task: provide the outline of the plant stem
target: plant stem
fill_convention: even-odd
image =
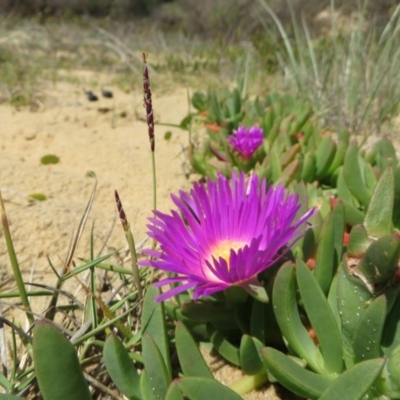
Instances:
[[[14,277],[16,282],[21,301],[26,313],[27,319],[32,326],[34,323],[34,317],[30,305],[29,300],[23,280],[21,272],[15,251],[12,240],[3,200],[0,190],[0,207],[2,223],[7,246],[8,252],[13,270]]]

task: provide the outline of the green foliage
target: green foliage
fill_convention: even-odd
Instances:
[[[38,381],[39,388],[44,400],[53,400],[57,399],[62,400],[72,399],[83,400],[91,400],[91,395],[89,389],[80,366],[78,356],[74,347],[64,335],[52,325],[44,320],[36,322],[33,334],[33,357],[36,377]]]
[[[113,382],[121,392],[131,400],[141,399],[141,394],[139,386],[140,377],[133,363],[129,356],[129,353],[119,339],[114,335],[110,335],[106,341],[104,347],[103,355],[105,364],[108,372]]]
[[[43,156],[40,160],[41,164],[45,165],[54,164],[58,164],[60,160],[58,156],[51,154],[50,154]]]
[[[386,123],[397,115],[400,107],[399,86],[399,70],[393,66],[399,62],[399,38],[398,34],[400,6],[395,7],[384,28],[375,29],[372,19],[367,17],[366,9],[369,3],[368,1],[359,2],[360,8],[357,14],[357,20],[346,25],[344,29],[339,30],[341,13],[335,9],[335,2],[331,0],[329,33],[313,37],[304,17],[298,18],[292,2],[287,3],[292,20],[288,27],[283,23],[265,0],[258,1],[273,20],[283,43],[278,50],[281,68],[285,73],[285,91],[294,94],[305,102],[310,102],[317,113],[324,118],[326,125],[338,130],[349,129],[355,134],[361,134],[366,138],[372,133],[380,132]]]
[[[29,198],[33,200],[39,201],[43,201],[47,200],[47,196],[45,194],[41,193],[33,193],[29,195]]]

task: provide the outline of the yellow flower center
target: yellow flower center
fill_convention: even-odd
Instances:
[[[219,258],[222,258],[227,262],[228,266],[228,272],[230,269],[230,253],[232,249],[236,252],[240,249],[244,247],[246,243],[242,242],[237,242],[228,240],[224,240],[224,241],[219,242],[216,247],[213,248],[212,252],[212,256],[217,260],[219,260]]]

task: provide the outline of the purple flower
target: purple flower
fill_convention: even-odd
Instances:
[[[150,218],[149,235],[159,243],[161,251],[147,249],[143,252],[152,258],[140,262],[140,266],[149,266],[177,275],[158,282],[157,286],[172,284],[179,284],[157,298],[159,302],[189,289],[194,289],[194,300],[201,296],[206,296],[234,285],[249,289],[250,285],[259,284],[256,275],[277,261],[282,255],[277,252],[286,245],[290,247],[300,238],[307,228],[303,225],[315,210],[310,210],[297,220],[296,216],[301,206],[298,195],[288,194],[282,185],[266,187],[265,179],[260,180],[256,174],[246,181],[244,173],[233,174],[231,181],[219,174],[216,182],[209,180],[204,184],[195,183],[189,194],[181,191],[180,196],[170,195],[179,211],[171,211],[170,215],[154,210],[155,218]]]
[[[229,142],[233,148],[235,150],[246,160],[250,159],[256,150],[262,145],[264,137],[262,128],[255,126],[248,128],[241,126],[237,130],[233,130],[233,135],[228,137]]]

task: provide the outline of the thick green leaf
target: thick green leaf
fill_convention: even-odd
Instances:
[[[339,312],[338,307],[337,288],[338,278],[338,274],[336,273],[332,281],[332,282],[328,296],[327,301],[328,299],[329,306],[333,314],[340,332],[341,328],[341,321]]]
[[[219,305],[208,302],[200,302],[202,301],[195,302],[191,301],[183,304],[182,309],[182,315],[195,321],[204,323],[218,321],[230,321],[234,320],[234,314],[233,310],[229,310],[224,306]]]
[[[345,261],[340,264],[338,271],[337,294],[337,303],[339,312],[341,319],[341,327],[344,357],[347,368],[353,365],[354,363],[353,336],[365,310],[365,304],[372,299],[372,295],[366,288],[361,281],[351,276],[344,265],[347,262]]]
[[[338,209],[331,212],[325,220],[322,229],[317,249],[316,263],[314,272],[316,280],[325,294],[328,293],[333,276],[338,264],[338,255],[336,251],[337,249],[341,252],[344,230],[344,216],[343,205],[339,203]],[[338,246],[334,247],[338,240],[340,240],[340,251]]]
[[[369,236],[376,238],[382,237],[391,233],[393,228],[392,219],[395,189],[394,186],[394,176],[392,168],[388,168],[380,178],[376,186],[370,201],[364,221],[364,225]]]
[[[171,382],[171,380],[165,365],[164,360],[155,342],[148,333],[145,333],[142,338],[142,350],[145,369],[147,373],[147,379],[155,400],[164,400],[168,387]]]
[[[351,230],[349,239],[348,248],[348,253],[347,251],[349,257],[354,257],[358,259],[361,259],[374,239],[369,238],[367,231],[365,229],[364,225],[355,225]]]
[[[306,398],[317,399],[328,387],[331,381],[328,377],[320,375],[305,369],[292,359],[279,351],[268,347],[261,350],[261,355],[270,373],[285,387],[298,395]]]
[[[122,393],[130,399],[134,400],[142,398],[140,390],[140,378],[128,353],[121,341],[115,335],[111,334],[104,345],[103,355],[106,368],[113,382]]]
[[[191,400],[219,399],[222,400],[242,400],[242,398],[236,393],[227,387],[217,381],[213,379],[202,378],[192,377],[186,377],[188,378],[183,378],[178,381],[178,385],[184,394],[186,396]]]
[[[364,398],[364,396],[370,389],[382,370],[385,363],[385,359],[379,358],[360,362],[339,376],[326,390],[318,400],[331,400],[335,399],[346,400],[360,400]]]
[[[390,310],[386,318],[385,323],[384,330],[382,336],[381,345],[385,356],[389,357],[394,350],[400,343],[400,295],[398,294],[393,305]]]
[[[244,373],[248,375],[253,375],[258,374],[265,370],[265,368],[260,356],[259,352],[263,346],[263,344],[255,338],[248,335],[243,335],[241,340],[240,349],[240,357],[241,367]]]
[[[176,347],[179,360],[183,373],[187,376],[192,376],[203,377],[212,379],[213,376],[202,356],[196,343],[185,326],[182,322],[177,322],[175,332]]]
[[[393,211],[393,217],[392,215],[394,226],[398,229],[400,229],[400,207],[397,206],[400,202],[400,166],[397,166],[394,170],[395,190],[394,206]]]
[[[328,137],[323,138],[321,142],[316,151],[316,177],[319,179],[323,178],[328,172],[334,159],[336,151],[336,144],[330,136],[326,136]]]
[[[175,380],[170,385],[166,394],[165,400],[184,400],[183,394],[182,393],[179,387],[178,382],[180,381],[176,380]]]
[[[144,369],[141,374],[140,377],[140,389],[144,400],[156,400],[156,398],[153,394],[152,388],[151,388],[149,380],[146,369]]]
[[[168,336],[166,328],[164,305],[162,302],[156,302],[155,299],[160,293],[159,289],[151,285],[147,289],[143,304],[142,315],[141,320],[143,329],[143,333],[147,332],[155,343],[161,354],[168,373],[169,381],[172,381],[172,371],[170,359],[170,353],[168,341]]]
[[[370,302],[359,323],[354,334],[353,341],[353,346],[355,358],[355,362],[357,362],[380,357],[380,347],[381,337],[385,321],[387,304],[385,295],[381,295]]]
[[[382,237],[372,243],[367,250],[364,256],[355,268],[357,274],[364,282],[371,292],[377,292],[389,283],[396,270],[400,255],[400,233],[392,233],[394,234]]]
[[[396,151],[392,140],[384,137],[377,142],[374,147],[377,153],[375,158],[378,166],[381,171],[383,171],[387,168],[396,166],[397,162]]]
[[[318,339],[324,360],[325,368],[328,373],[340,373],[343,369],[343,359],[341,334],[337,322],[326,298],[321,288],[306,265],[299,259],[296,264],[297,280],[301,296],[305,310]]]
[[[55,327],[45,320],[38,320],[33,330],[33,356],[35,371],[39,387],[44,400],[91,400],[92,398],[81,368],[76,350],[69,340]]]
[[[353,226],[358,224],[362,224],[364,219],[364,214],[360,211],[353,205],[347,201],[343,201],[345,214],[345,221],[347,225]]]
[[[207,324],[207,330],[209,334],[211,342],[220,355],[230,362],[240,367],[240,362],[239,349],[237,348],[228,341],[221,332],[216,329],[211,324]]]
[[[335,257],[334,268],[334,272],[336,272],[338,266],[342,259],[344,251],[344,235],[346,226],[345,215],[345,207],[342,201],[339,199],[333,211],[334,238]],[[326,293],[328,293],[329,289],[328,290]]]
[[[266,337],[266,329],[268,329],[265,322],[266,315],[265,310],[266,312],[266,304],[262,303],[258,301],[254,301],[252,305],[250,324],[250,335],[256,338],[262,342],[264,342]]]
[[[8,381],[7,377],[2,373],[0,371],[0,385],[8,391],[10,391],[12,388],[12,383]]]
[[[313,181],[315,176],[316,160],[315,152],[314,151],[310,151],[305,154],[302,167],[301,170],[301,180],[305,182],[311,182]]]
[[[368,190],[373,191],[377,183],[377,179],[374,172],[373,167],[369,164],[365,162],[363,163],[364,169],[363,174],[366,186]]]
[[[398,391],[400,390],[400,344],[397,345],[397,346],[392,352],[389,357],[387,365],[388,375],[388,380],[389,380],[392,387]]]
[[[343,166],[342,166],[338,168],[338,172],[336,185],[337,189],[337,196],[345,202],[354,207],[358,207],[358,202],[352,194],[349,189],[347,185],[346,181],[344,177]],[[359,223],[363,222],[363,216],[362,214],[362,218]]]
[[[317,361],[318,349],[302,323],[297,306],[295,286],[295,280],[294,267],[289,263],[285,263],[280,269],[276,278],[273,290],[273,302],[275,315],[279,326],[283,335],[291,348],[299,357],[303,358],[312,369],[319,372],[323,371],[322,366]]]
[[[349,136],[350,138],[349,132],[343,130],[340,134],[335,155],[327,174],[331,175],[341,166],[342,166],[349,143]]]
[[[353,145],[350,145],[345,156],[343,174],[348,188],[353,195],[366,207],[369,203],[372,193],[367,187],[365,183],[364,178],[361,171],[360,162],[365,163],[359,156],[357,147]]]

